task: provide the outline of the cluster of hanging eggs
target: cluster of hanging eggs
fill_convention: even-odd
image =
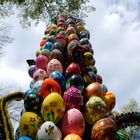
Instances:
[[[30,84],[30,88],[25,92],[24,99],[24,106],[25,110],[22,112],[19,127],[16,134],[16,139],[21,140],[32,140],[30,139],[43,140],[88,140],[115,139],[116,127],[115,122],[110,118],[108,118],[108,114],[111,112],[115,105],[116,100],[114,95],[112,92],[108,92],[107,87],[102,83],[103,81],[101,76],[97,72],[95,65],[94,52],[91,44],[89,40],[90,39],[90,35],[89,31],[85,29],[84,24],[81,20],[71,16],[65,16],[61,15],[51,19],[51,25],[44,32],[45,36],[40,43],[40,47],[36,54],[36,58],[32,64],[28,67],[28,73],[32,80]]]

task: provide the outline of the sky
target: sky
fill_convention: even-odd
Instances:
[[[91,2],[96,8],[96,12],[89,14],[88,18],[85,19],[86,27],[90,32],[91,36],[90,41],[95,52],[94,57],[96,61],[95,65],[97,69],[99,74],[103,77],[103,84],[107,85],[108,91],[114,92],[116,99],[116,104],[115,109],[120,108],[123,104],[127,104],[131,98],[136,99],[140,107],[140,73],[139,75],[140,69],[140,45],[140,0],[102,0],[91,0],[90,4]],[[18,90],[24,91],[28,89],[31,79],[28,74],[28,66],[25,59],[35,59],[35,53],[39,48],[39,44],[42,38],[44,37],[45,23],[40,23],[37,27],[33,26],[27,29],[22,29],[19,23],[19,20],[14,16],[11,17],[6,19],[5,22],[13,26],[11,31],[9,34],[14,40],[12,44],[8,44],[5,48],[5,53],[4,57],[0,60],[0,81],[1,87],[5,88],[4,94],[0,93],[0,96],[4,96],[8,90],[11,92]]]

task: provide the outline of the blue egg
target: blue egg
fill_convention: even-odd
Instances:
[[[63,90],[64,90],[66,85],[66,81],[62,73],[58,71],[55,71],[51,72],[51,73],[49,77],[57,81],[58,82],[62,89]]]
[[[49,41],[48,40],[45,44],[43,49],[46,49],[50,51],[52,50],[53,43]]]
[[[21,138],[20,136],[18,140],[33,140],[29,137],[25,136],[21,136]]]

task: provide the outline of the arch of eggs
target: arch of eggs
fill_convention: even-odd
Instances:
[[[51,19],[51,25],[44,32],[45,36],[41,41],[39,50],[36,53],[36,60],[32,61],[28,61],[29,67],[28,72],[30,76],[33,80],[31,81],[30,88],[25,92],[24,99],[24,104],[25,110],[22,112],[18,128],[15,135],[15,139],[24,140],[36,139],[37,140],[82,140],[99,140],[108,139],[112,140],[116,139],[116,125],[114,121],[109,117],[108,117],[115,105],[116,100],[114,94],[108,91],[106,86],[102,82],[102,78],[97,72],[95,65],[94,52],[90,43],[90,35],[89,31],[85,29],[83,22],[81,20],[71,16],[61,15]]]

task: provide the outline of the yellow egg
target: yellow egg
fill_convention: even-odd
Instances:
[[[38,128],[41,126],[42,122],[41,118],[36,114],[32,112],[25,112],[21,117],[19,127],[20,127],[20,131],[22,136],[30,136],[31,138],[35,138]]]
[[[55,124],[59,122],[62,118],[64,114],[65,110],[65,106],[63,98],[58,93],[54,92],[50,94],[44,99],[44,100],[42,104],[41,111],[42,116],[45,121],[51,121],[55,123]]]
[[[78,25],[76,28],[78,33],[85,31],[85,29],[83,25]]]
[[[57,29],[57,25],[55,24],[51,24],[51,29]]]

